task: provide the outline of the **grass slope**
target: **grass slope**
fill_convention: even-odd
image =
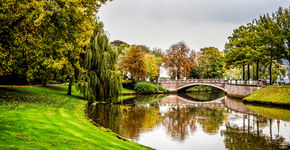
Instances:
[[[67,87],[63,86],[59,87],[38,87],[16,88],[0,88],[0,149],[148,149],[134,142],[121,140],[114,133],[107,129],[94,126],[90,121],[86,119],[84,112],[86,101],[82,100],[79,93],[73,88],[73,96],[67,96],[66,93]]]
[[[271,104],[290,105],[290,86],[288,85],[271,85],[269,86],[264,87],[261,89],[256,91],[249,96],[243,99],[244,101],[253,102],[267,103]]]

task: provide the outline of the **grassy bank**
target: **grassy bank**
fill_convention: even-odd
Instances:
[[[73,88],[73,96],[67,96],[66,93],[67,87],[63,86],[59,87],[38,87],[16,88],[0,88],[0,149],[145,149],[147,148],[136,143],[122,140],[115,134],[109,130],[101,127],[94,126],[85,116],[84,112],[86,101],[81,98],[79,93],[77,93]]]
[[[288,85],[268,85],[270,86],[266,86],[261,89],[254,92],[249,96],[243,99],[244,101],[249,102],[261,103],[268,104],[287,105],[289,105],[290,107],[290,86]]]

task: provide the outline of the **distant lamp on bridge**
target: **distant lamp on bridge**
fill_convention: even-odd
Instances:
[[[225,80],[227,80],[227,73],[225,71]]]

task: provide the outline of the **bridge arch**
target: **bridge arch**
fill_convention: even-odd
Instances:
[[[217,85],[213,84],[203,83],[191,83],[193,84],[188,84],[177,88],[177,91],[180,91],[184,89],[184,90],[190,87],[202,85],[205,85],[217,88],[224,91],[225,93],[226,91],[226,89]]]

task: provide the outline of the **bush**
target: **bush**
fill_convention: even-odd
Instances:
[[[126,78],[128,77],[123,77],[122,81],[120,82],[122,82],[122,86],[125,88],[132,90],[134,89],[136,82],[134,79]]]
[[[136,89],[134,90],[138,93],[148,93],[146,94],[153,93],[168,93],[169,91],[165,88],[159,85],[153,84],[149,82],[140,82],[136,84],[134,89]]]

